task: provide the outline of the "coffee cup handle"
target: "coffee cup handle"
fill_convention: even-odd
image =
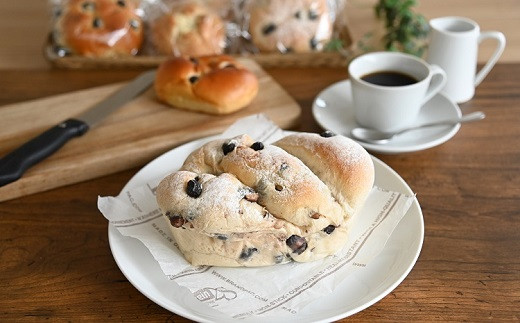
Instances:
[[[483,32],[479,35],[478,40],[479,45],[483,40],[488,39],[496,39],[498,44],[492,56],[476,75],[475,78],[475,87],[479,85],[487,75],[498,60],[505,48],[506,40],[504,34],[500,32],[496,31],[486,31],[488,32]]]
[[[422,102],[423,105],[428,101],[435,95],[443,89],[446,84],[447,80],[447,76],[444,70],[438,66],[431,64],[430,68],[432,75],[430,83],[428,89],[424,98]]]

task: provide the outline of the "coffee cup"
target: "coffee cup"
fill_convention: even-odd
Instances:
[[[478,24],[474,21],[467,18],[459,17],[442,17],[430,20],[430,28],[431,26],[429,47],[426,59],[429,63],[438,65],[446,72],[448,79],[446,86],[442,91],[449,98],[458,103],[466,102],[474,96],[475,89],[487,75],[500,57],[505,47],[506,42],[505,37],[501,32],[495,31],[489,31],[481,32]],[[497,46],[491,57],[477,74],[477,68],[478,48],[480,43],[486,39],[495,39],[497,42]]]
[[[359,125],[383,131],[395,131],[414,124],[418,116],[422,106],[442,89],[446,83],[447,76],[440,67],[430,64],[419,58],[408,54],[397,52],[374,52],[359,56],[349,64],[348,69],[351,84],[352,100],[355,119]]]

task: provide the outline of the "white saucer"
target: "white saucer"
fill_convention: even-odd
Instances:
[[[351,97],[351,85],[349,80],[345,80],[334,84],[328,87],[317,96],[313,103],[312,110],[314,117],[320,126],[327,130],[350,137],[350,130],[358,126],[355,120]],[[441,144],[452,138],[459,130],[460,124],[453,126],[441,126],[430,128],[411,131],[397,137],[388,143],[379,145],[357,141],[366,149],[374,152],[385,153],[400,153],[418,151],[433,147]],[[457,104],[452,101],[441,94],[437,94],[423,106],[416,122],[420,124],[433,121],[459,118],[462,114]]]

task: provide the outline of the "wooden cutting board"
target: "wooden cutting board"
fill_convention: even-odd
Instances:
[[[0,201],[6,200],[86,180],[143,165],[165,152],[183,143],[199,138],[221,132],[238,119],[252,114],[263,113],[282,128],[294,127],[300,118],[301,110],[296,101],[287,94],[285,90],[254,62],[243,58],[242,63],[247,66],[259,77],[259,94],[250,105],[242,110],[227,116],[216,116],[179,110],[166,106],[156,100],[153,88],[122,107],[84,135],[70,141],[56,153],[28,170],[21,179],[0,188]],[[109,95],[126,83],[119,83],[11,105],[0,107],[0,157],[4,155],[40,133],[68,118],[75,116]]]

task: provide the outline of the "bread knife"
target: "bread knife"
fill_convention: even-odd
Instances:
[[[19,179],[27,169],[48,157],[58,150],[71,139],[81,136],[100,122],[111,113],[143,92],[152,84],[155,78],[155,70],[151,70],[143,73],[117,91],[74,118],[67,119],[42,133],[6,155],[0,159],[0,187],[6,185]]]

